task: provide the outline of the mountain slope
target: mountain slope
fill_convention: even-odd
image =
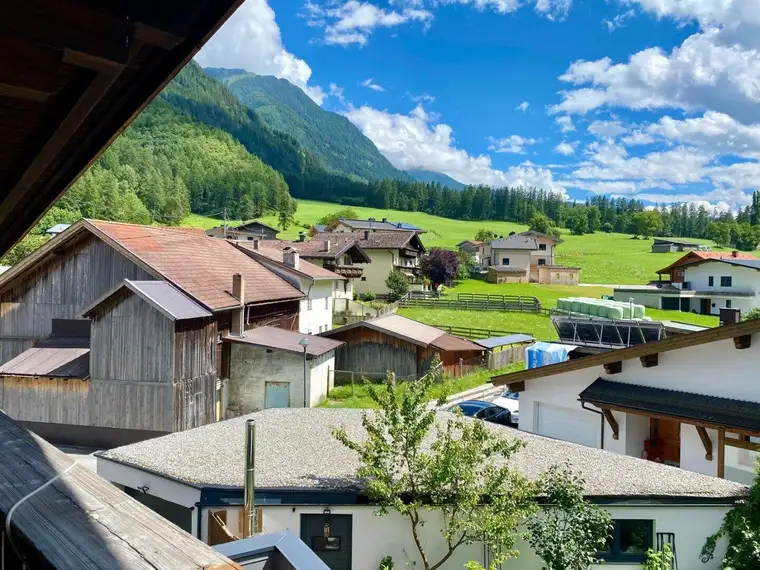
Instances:
[[[225,84],[238,99],[261,118],[265,124],[275,130],[292,136],[302,147],[321,159],[331,171],[367,180],[390,178],[411,180],[406,174],[392,166],[369,139],[360,132],[358,128],[342,115],[324,110],[311,100],[302,90],[283,79],[278,79],[272,76],[260,76],[240,70],[205,68],[207,74]]]
[[[462,190],[465,186],[464,184],[445,174],[421,169],[413,169],[406,172],[417,181],[428,183],[437,183],[443,186],[458,190]]]

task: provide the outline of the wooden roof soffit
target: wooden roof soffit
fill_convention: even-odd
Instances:
[[[704,426],[696,426],[696,429],[704,447],[705,451],[705,459],[712,462],[713,456],[713,449],[712,442]]]
[[[514,383],[508,384],[508,387],[509,391],[519,393],[519,392],[523,392],[525,389],[525,381],[519,381]]]
[[[750,348],[751,344],[751,335],[747,334],[747,335],[738,336],[733,338],[734,345],[736,349],[740,350]]]
[[[602,413],[604,417],[608,423],[613,433],[613,439],[618,440],[619,438],[619,425],[611,410],[608,408],[601,408]]]
[[[652,354],[648,354],[640,357],[640,360],[642,367],[647,368],[658,366],[658,353],[654,353]]]
[[[622,372],[622,361],[614,361],[616,362],[604,363],[604,367],[606,374],[611,375],[617,374]]]

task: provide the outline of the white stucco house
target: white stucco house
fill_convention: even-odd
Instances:
[[[225,417],[234,417],[266,408],[307,407],[317,406],[325,400],[332,385],[332,371],[335,367],[335,349],[345,344],[339,341],[268,326],[263,326],[246,331],[241,335],[227,335],[223,341],[230,344],[231,357],[228,383],[223,407]]]
[[[376,517],[376,507],[369,503],[355,474],[359,465],[356,454],[339,443],[332,435],[332,427],[344,427],[352,438],[363,434],[361,409],[272,409],[97,454],[97,473],[201,539],[212,544],[231,540],[219,531],[219,520],[236,533],[242,516],[246,419],[256,421],[255,468],[255,502],[260,512],[260,530],[265,533],[289,531],[303,539],[332,570],[375,570],[384,556],[392,556],[397,567],[422,567],[408,521],[397,514]],[[724,545],[720,544],[714,559],[703,562],[698,558],[705,538],[717,530],[725,513],[746,491],[745,485],[623,455],[487,424],[497,436],[522,439],[526,446],[511,458],[512,467],[534,480],[551,465],[568,461],[584,476],[587,496],[607,509],[616,521],[609,551],[602,554],[607,563],[624,570],[640,569],[646,549],[666,542],[675,545],[679,570],[718,570]],[[441,568],[447,570],[461,569],[467,561],[475,560],[488,567],[488,554],[480,543],[460,547]],[[445,549],[439,520],[431,512],[420,536],[431,558]],[[541,562],[525,542],[518,542],[519,558],[509,560],[502,568],[513,570],[540,570]],[[449,412],[439,412],[439,421],[445,422]]]
[[[301,259],[297,250],[287,246],[270,247],[267,242],[256,240],[252,242],[234,242],[236,247],[288,282],[307,296],[299,302],[299,331],[308,334],[317,334],[331,330],[333,325],[334,301],[336,292],[344,290],[344,285],[349,279],[325,268]]]
[[[677,466],[683,469],[745,483],[753,481],[760,445],[760,384],[757,380],[757,364],[760,360],[760,320],[752,320],[670,338],[492,378],[492,383],[504,385],[520,395],[520,430]]]
[[[615,288],[614,293],[615,300],[629,301],[633,297],[634,302],[655,308],[718,315],[721,309],[738,309],[743,313],[760,306],[760,260],[751,254],[736,251],[728,252],[713,252],[691,251],[678,260],[657,272],[660,280],[647,286],[625,286]]]
[[[488,281],[496,283],[528,282],[550,284],[577,285],[579,281],[580,268],[555,264],[555,248],[562,240],[550,235],[530,230],[517,234],[513,234],[479,245],[479,262],[482,269],[488,270]]]

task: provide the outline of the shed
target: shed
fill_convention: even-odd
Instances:
[[[320,335],[346,342],[336,350],[336,370],[381,378],[389,369],[399,377],[417,379],[428,371],[434,355],[438,354],[447,373],[458,374],[461,369],[461,360],[471,364],[472,360],[484,356],[484,348],[472,342],[450,334],[429,325],[395,314],[388,314],[375,319],[363,321],[328,331]]]
[[[533,336],[525,334],[512,334],[504,336],[494,337],[476,340],[474,342],[488,351],[488,363],[490,369],[498,369],[514,362],[525,360],[525,352],[526,346],[536,341]]]
[[[502,283],[522,283],[528,281],[528,273],[525,268],[515,267],[504,265],[496,265],[488,267],[487,281],[491,283],[501,284]]]
[[[154,570],[159,567],[180,570],[239,570],[239,566],[185,532],[155,512],[127,495],[35,434],[25,429],[0,412],[0,447],[3,451],[0,469],[0,518],[3,522],[1,536],[5,568],[22,568],[18,555],[23,556],[25,568],[69,570],[93,569],[108,570]],[[10,516],[10,537],[3,532]],[[54,485],[43,484],[55,480]]]
[[[325,400],[332,385],[332,372],[335,368],[335,350],[345,343],[333,339],[267,326],[245,331],[244,336],[227,335],[223,340],[230,345],[230,370],[228,388],[228,401],[225,407],[227,418],[267,408],[278,407],[303,407],[306,399],[306,407],[316,406]]]

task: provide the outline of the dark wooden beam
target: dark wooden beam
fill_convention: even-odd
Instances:
[[[99,102],[117,78],[117,74],[98,74],[91,82],[77,102],[73,106],[67,116],[62,120],[43,146],[28,165],[21,176],[0,203],[0,222],[3,222],[13,209],[28,192],[31,186],[55,158],[57,154],[81,125],[92,110]]]
[[[733,338],[734,344],[736,349],[745,349],[750,348],[751,344],[751,335],[747,334],[747,335],[738,336]]]
[[[99,73],[114,74],[120,73],[124,66],[123,64],[95,55],[69,49],[65,49],[63,55],[62,61],[67,64],[91,70]]]
[[[727,436],[724,440],[725,445],[732,447],[735,447],[752,451],[760,452],[760,444],[749,441],[745,441],[744,439],[739,439],[728,437]]]
[[[134,39],[148,45],[152,45],[163,49],[170,50],[175,48],[180,45],[185,38],[164,30],[138,22],[134,26]]]
[[[517,382],[510,384],[508,384],[508,387],[509,391],[519,393],[519,392],[523,392],[525,389],[525,382],[523,381],[519,381],[521,382]]]
[[[622,361],[614,361],[616,362],[605,363],[604,366],[605,372],[609,375],[617,374],[622,372]]]
[[[712,442],[709,437],[706,431],[706,428],[702,426],[695,426],[705,450],[705,459],[711,462],[713,458],[712,454],[713,450]]]
[[[658,356],[657,352],[652,354],[648,354],[640,357],[641,365],[645,368],[653,367],[658,366]]]
[[[618,440],[619,438],[619,426],[617,421],[612,412],[609,408],[602,408],[601,411],[611,428],[613,433],[613,439]]]
[[[0,83],[0,96],[37,102],[42,102],[46,101],[50,94],[45,92],[21,86]]]
[[[721,428],[718,431],[718,439],[717,446],[718,458],[717,473],[717,477],[721,478],[725,478],[725,430]]]

